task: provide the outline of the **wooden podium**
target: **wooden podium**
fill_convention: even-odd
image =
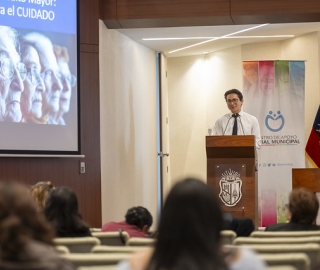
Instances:
[[[255,146],[255,139],[254,135],[244,135],[230,136],[206,136],[207,173],[207,184],[212,187],[219,196],[223,212],[227,212],[236,217],[244,217],[251,218],[256,226],[258,226],[257,195],[257,182],[255,168],[255,157],[256,153]]]
[[[297,169],[292,169],[292,188],[298,188],[302,187],[307,188],[312,191],[315,192],[320,192],[320,168],[301,168]]]

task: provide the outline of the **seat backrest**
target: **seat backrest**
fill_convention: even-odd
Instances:
[[[73,253],[90,253],[93,246],[98,245],[100,245],[100,241],[98,238],[92,237],[75,237],[73,238],[55,238],[54,241],[55,244],[58,245],[66,246],[72,254]]]
[[[117,265],[120,261],[129,259],[131,255],[132,254],[126,253],[119,253],[99,254],[95,254],[91,253],[85,254],[75,254],[69,253],[71,254],[67,254],[61,255],[65,258],[71,261],[76,267],[93,266],[102,266],[113,265],[113,266]]]
[[[250,237],[241,237],[235,238],[233,244],[236,245],[242,245],[263,244],[296,244],[311,243],[315,243],[320,244],[320,236],[311,236],[309,237],[283,237],[279,238],[275,237],[262,238]]]
[[[143,238],[134,237],[130,238],[127,242],[127,246],[153,246],[156,240],[152,238]]]
[[[251,233],[250,237],[266,238],[267,237],[279,237],[277,238],[284,237],[307,237],[316,236],[320,237],[320,230],[318,231],[277,231],[273,232],[269,231],[255,231]]]
[[[113,265],[106,265],[90,266],[86,266],[78,267],[77,270],[115,270],[117,266],[117,264]],[[287,270],[287,269],[283,269],[283,270]],[[292,270],[290,269],[288,269],[288,270]],[[275,270],[277,270],[276,268]]]
[[[288,265],[284,265],[282,266],[271,266],[266,269],[269,270],[300,270],[295,267]]]
[[[308,256],[306,254],[302,253],[287,253],[281,254],[283,253],[279,253],[277,254],[259,254],[259,257],[264,261],[265,261],[268,266],[271,267],[291,266],[294,267],[299,270],[309,270],[310,268],[310,260]]]
[[[146,248],[142,246],[111,246],[101,245],[97,245],[92,248],[91,253],[131,253],[143,250]]]
[[[222,230],[220,233],[221,237],[221,241],[222,245],[228,245],[232,244],[237,235],[236,234],[234,231],[230,230]]]
[[[101,232],[101,228],[90,228],[90,232],[92,233],[93,232]]]
[[[59,254],[66,254],[70,253],[70,249],[69,251],[68,247],[60,245],[56,245],[55,248]]]
[[[128,233],[124,231],[121,234],[121,236],[119,232],[92,232],[92,236],[98,238],[100,241],[101,245],[118,246],[124,246],[128,240],[130,238]]]
[[[254,245],[250,245],[250,248],[261,254],[267,254],[286,253],[304,253],[309,257],[310,261],[311,269],[316,265],[319,259],[320,255],[320,245],[312,243],[313,244],[289,244],[291,245],[283,244],[266,244]]]

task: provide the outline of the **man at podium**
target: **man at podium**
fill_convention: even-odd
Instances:
[[[244,101],[242,93],[236,89],[232,89],[225,92],[224,96],[230,113],[226,114],[217,120],[214,127],[214,135],[255,135],[255,139],[256,149],[260,149],[261,145],[261,137],[259,124],[257,118],[249,114],[242,111],[242,105]]]

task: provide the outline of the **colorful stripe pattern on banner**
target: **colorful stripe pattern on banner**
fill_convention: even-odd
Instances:
[[[302,61],[245,61],[243,64],[243,79],[244,111],[256,116],[260,125],[262,141],[262,146],[258,153],[258,182],[260,222],[261,227],[274,223],[286,221],[286,205],[288,202],[288,195],[292,187],[292,168],[302,168],[305,166],[304,145],[304,119],[305,63]]]

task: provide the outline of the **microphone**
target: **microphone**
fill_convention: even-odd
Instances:
[[[241,119],[241,115],[238,114],[238,115],[242,129],[243,133],[243,135],[245,135],[243,125]]]
[[[230,119],[234,116],[230,115],[232,116],[230,117],[224,130],[222,135],[225,135],[225,132],[229,123]]]

